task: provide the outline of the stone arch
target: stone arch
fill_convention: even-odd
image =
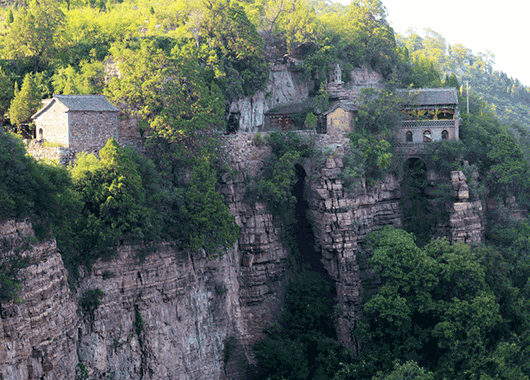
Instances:
[[[411,156],[413,157],[410,157],[406,160],[404,170],[406,171],[411,170],[416,168],[420,168],[424,170],[425,171],[427,171],[427,165],[425,161],[421,158],[416,156]]]

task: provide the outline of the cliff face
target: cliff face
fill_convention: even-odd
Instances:
[[[21,303],[2,302],[0,312],[0,373],[3,379],[68,379],[81,378],[174,379],[242,379],[246,366],[254,361],[250,346],[262,337],[263,331],[281,311],[283,294],[288,277],[288,250],[282,242],[283,227],[269,213],[265,204],[246,200],[247,181],[260,173],[271,147],[255,143],[255,134],[243,133],[227,137],[226,143],[232,172],[225,175],[220,190],[241,229],[239,241],[223,255],[213,257],[203,252],[193,255],[179,251],[168,243],[160,246],[153,252],[145,252],[139,247],[122,246],[112,261],[95,263],[92,273],[83,273],[73,294],[68,286],[65,269],[53,239],[36,244],[29,222],[7,222],[0,225],[3,248],[0,265],[16,255],[19,259],[28,258],[29,265],[17,274],[23,286],[20,292]],[[369,233],[386,225],[402,226],[399,179],[392,177],[371,187],[350,190],[344,189],[340,175],[344,165],[341,154],[327,158],[324,167],[312,167],[312,162],[302,163],[307,173],[318,173],[306,177],[307,215],[312,225],[318,251],[325,268],[335,282],[338,299],[342,312],[338,319],[338,334],[343,344],[355,350],[357,346],[353,331],[360,312],[363,281],[373,281],[365,260],[364,240]],[[448,205],[451,217],[443,232],[453,241],[459,240],[478,244],[483,238],[482,204],[470,201],[467,180],[462,172],[453,172],[450,179],[456,201]],[[80,306],[86,291],[102,289],[101,305],[91,311]],[[328,144],[330,136],[315,136],[318,145]],[[333,142],[344,148],[348,141],[340,139]]]
[[[230,106],[229,113],[236,116],[239,122],[239,131],[244,132],[252,132],[257,131],[258,127],[264,125],[264,113],[277,105],[301,102],[308,98],[309,92],[313,87],[313,82],[302,80],[301,73],[294,70],[290,65],[284,64],[272,64],[270,70],[271,70],[268,84],[265,91],[258,91],[253,97],[243,97],[232,102]]]
[[[322,176],[310,185],[308,195],[309,199],[309,218],[312,222],[318,246],[322,254],[322,261],[326,269],[336,282],[338,301],[342,310],[342,314],[338,320],[338,334],[342,343],[348,347],[356,350],[356,344],[353,332],[358,315],[362,295],[361,288],[361,281],[366,274],[361,254],[363,250],[364,238],[373,231],[386,225],[392,225],[398,228],[403,226],[400,207],[400,193],[399,182],[393,177],[371,188],[351,193],[343,187],[340,174],[343,168],[343,161],[341,157],[327,159],[325,167],[321,171]]]
[[[68,379],[74,377],[77,360],[76,350],[78,317],[77,306],[68,286],[65,269],[60,255],[57,251],[54,239],[37,244],[30,223],[9,221],[0,224],[0,236],[3,248],[0,259],[1,264],[12,259],[18,261],[26,259],[29,265],[19,271],[18,278],[23,286],[19,293],[20,303],[2,301],[0,309],[0,379]]]
[[[219,258],[208,258],[205,254],[194,256],[178,252],[168,244],[159,247],[156,252],[141,258],[142,253],[129,247],[120,248],[118,257],[108,262],[100,262],[95,265],[91,274],[83,279],[78,289],[78,297],[86,290],[101,289],[105,294],[101,300],[102,304],[91,314],[83,310],[79,323],[79,340],[77,346],[79,361],[85,365],[91,377],[100,378],[154,379],[166,378],[179,379],[222,379],[223,370],[223,347],[229,337],[237,334],[239,317],[237,267],[233,262],[238,259],[234,250]]]

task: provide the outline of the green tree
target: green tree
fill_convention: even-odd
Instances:
[[[153,232],[157,227],[153,223],[155,209],[150,209],[146,203],[146,193],[136,164],[131,156],[134,152],[125,150],[119,146],[116,140],[111,138],[100,152],[100,161],[93,155],[81,155],[70,170],[75,181],[75,185],[83,203],[82,214],[76,222],[77,231],[79,235],[78,248],[86,257],[88,261],[101,255],[113,253],[120,241],[147,241],[157,235]]]
[[[120,68],[122,79],[113,78],[105,93],[116,103],[126,104],[130,109],[133,116],[138,115],[145,119],[156,136],[173,141],[179,141],[196,131],[219,127],[224,125],[224,99],[218,87],[213,84],[207,85],[192,46],[175,47],[170,54],[157,47],[155,42],[143,41],[138,50],[116,47],[111,50],[114,58],[120,61]]]
[[[5,49],[9,58],[18,58],[27,57],[32,59],[34,63],[34,72],[38,71],[51,58],[55,48],[56,33],[63,22],[65,17],[59,6],[59,2],[55,0],[42,0],[38,2],[32,1],[28,8],[23,7],[19,12],[14,22],[10,24],[5,41],[6,44]]]
[[[14,88],[12,79],[9,74],[5,72],[3,68],[0,67],[0,121],[5,121],[6,114],[8,111],[12,100],[14,96]]]
[[[374,380],[405,380],[403,379],[412,380],[434,380],[434,374],[418,366],[416,362],[412,361],[408,361],[404,364],[399,364],[397,361],[394,365],[393,371],[386,375],[379,374],[372,379]]]
[[[185,191],[181,217],[183,223],[181,227],[186,231],[184,236],[187,241],[185,245],[195,252],[203,246],[208,252],[214,252],[222,248],[227,248],[235,242],[237,238],[239,230],[234,221],[234,217],[228,213],[228,208],[224,204],[221,196],[215,189],[216,182],[215,174],[207,160],[203,158],[197,160],[191,171],[191,182],[189,187]]]
[[[362,358],[369,359],[373,369],[388,372],[394,359],[413,360],[427,369],[435,371],[438,378],[466,379],[480,371],[484,365],[484,358],[488,356],[492,334],[497,334],[502,318],[495,294],[486,281],[486,268],[480,255],[474,254],[471,248],[463,244],[450,245],[446,240],[435,240],[421,249],[416,246],[412,236],[401,230],[387,227],[370,237],[375,249],[369,263],[381,279],[381,285],[367,300],[364,306],[365,315],[361,319],[359,328],[364,344]]]
[[[258,90],[263,90],[268,80],[269,69],[264,56],[264,46],[263,41],[256,28],[249,20],[245,11],[240,5],[222,1],[212,3],[212,7],[208,7],[201,25],[207,38],[208,49],[199,49],[199,57],[211,68],[214,79],[223,90],[227,99],[231,100],[244,95],[252,95]]]
[[[23,123],[28,121],[31,117],[38,109],[41,104],[41,95],[37,88],[32,75],[27,73],[19,92],[15,86],[15,95],[9,108],[10,119],[12,124],[19,126]]]

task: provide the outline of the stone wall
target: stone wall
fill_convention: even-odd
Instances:
[[[69,147],[70,141],[68,126],[68,109],[62,104],[55,100],[51,100],[48,111],[42,113],[37,117],[35,118],[36,132],[36,138],[40,140],[44,139],[49,142],[60,144],[65,147]]]
[[[66,166],[75,159],[75,152],[68,148],[47,145],[45,141],[41,140],[26,140],[26,152],[35,158],[39,160],[49,160],[54,161]]]
[[[70,135],[70,143],[69,147],[76,152],[83,151],[89,153],[99,152],[105,145],[109,138],[113,137],[119,141],[118,130],[117,112],[91,112],[69,111]]]

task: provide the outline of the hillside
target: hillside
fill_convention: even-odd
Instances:
[[[0,131],[0,378],[85,379],[386,380],[407,378],[419,380],[528,380],[530,376],[530,224],[526,218],[530,203],[530,167],[520,142],[493,111],[475,92],[469,112],[456,113],[456,90],[467,76],[488,83],[512,83],[491,71],[491,56],[471,56],[458,46],[447,47],[441,35],[395,37],[380,0],[357,0],[347,7],[319,0],[109,0],[69,1],[43,0],[1,7],[0,59],[0,111],[4,124]],[[30,116],[52,94],[104,94],[113,105],[113,118],[137,128],[142,144],[138,150],[110,137],[98,152],[82,153],[67,167],[28,155],[26,138],[36,131]],[[297,103],[302,108],[292,115],[298,130],[257,131],[266,112]],[[414,103],[402,87],[440,87],[451,96],[434,103]],[[343,121],[317,133],[317,127],[331,108]],[[244,129],[237,116],[255,117]],[[521,100],[528,89],[508,90]],[[399,144],[412,148],[400,153]]]

